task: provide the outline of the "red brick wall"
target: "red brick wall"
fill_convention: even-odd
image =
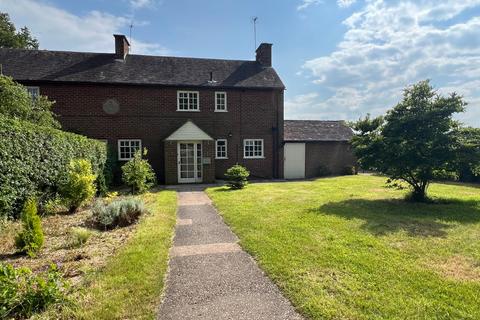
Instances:
[[[331,174],[335,175],[342,174],[343,169],[347,166],[355,166],[356,161],[348,143],[346,142],[310,142],[306,143],[305,160],[306,164],[305,169],[306,178],[318,177],[320,170],[320,166],[324,166],[330,170]]]
[[[142,139],[142,145],[148,149],[148,157],[161,183],[165,181],[164,140],[189,119],[215,139],[224,138],[228,139],[228,160],[212,159],[215,163],[215,176],[220,179],[227,168],[237,163],[243,164],[251,171],[252,177],[263,178],[281,177],[283,173],[283,152],[282,148],[283,126],[283,90],[252,90],[233,89],[227,90],[215,89],[181,88],[180,90],[194,90],[200,92],[200,112],[177,112],[177,88],[147,86],[66,84],[52,83],[36,83],[40,88],[40,92],[56,102],[54,110],[58,115],[64,129],[98,139],[107,139],[111,145],[117,146],[117,139]],[[247,138],[264,139],[265,159],[256,160],[243,159],[243,140]],[[214,91],[227,91],[227,113],[214,112]],[[107,114],[103,109],[103,104],[108,99],[115,99],[119,105],[119,112],[113,115]]]
[[[164,154],[166,155],[165,160],[165,184],[176,184],[178,181],[178,172],[177,170],[178,166],[177,143],[176,141],[166,141],[164,144]]]

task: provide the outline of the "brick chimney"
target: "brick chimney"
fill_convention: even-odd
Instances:
[[[125,35],[118,34],[114,34],[115,42],[115,58],[125,60],[125,59],[128,54],[130,45]]]
[[[260,63],[262,66],[267,67],[271,67],[272,65],[272,44],[268,43],[261,43],[257,49],[256,50],[256,61]]]

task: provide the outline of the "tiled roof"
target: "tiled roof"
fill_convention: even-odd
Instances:
[[[273,68],[269,67],[264,67],[255,61],[188,58],[158,56],[128,55],[125,60],[116,60],[114,54],[106,53],[90,53],[38,50],[6,49],[0,47],[0,61],[4,75],[8,75],[19,81],[50,81],[96,83],[151,85],[193,86],[220,87],[259,88],[274,88],[283,89],[284,85]],[[213,72],[214,83],[209,82],[211,72]]]
[[[311,120],[284,120],[284,141],[306,141],[304,142],[312,141],[349,141],[353,135],[353,131],[348,127],[344,121],[333,121]]]

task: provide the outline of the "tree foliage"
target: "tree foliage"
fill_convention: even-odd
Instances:
[[[457,129],[457,157],[454,168],[457,173],[460,180],[468,182],[480,181],[480,128],[465,127]]]
[[[56,128],[60,128],[60,125],[52,111],[52,109],[54,102],[48,100],[48,98],[44,96],[39,96],[34,98],[29,94],[24,86],[16,82],[11,77],[0,75],[0,114],[12,118],[28,121],[38,125]]]
[[[31,49],[38,49],[39,45],[38,40],[34,38],[31,34],[30,30],[26,27],[21,28],[18,33],[8,14],[0,12],[0,48],[8,48]]]
[[[426,200],[426,192],[429,184],[438,172],[452,169],[456,160],[456,153],[458,146],[458,131],[459,125],[453,118],[453,114],[463,112],[466,104],[461,97],[454,93],[445,97],[437,93],[427,80],[418,83],[404,90],[403,100],[399,103],[384,116],[373,118],[367,117],[352,124],[352,127],[356,133],[352,140],[353,150],[361,166],[368,170],[374,170],[389,176],[389,182],[395,183],[399,181],[406,182],[412,189],[411,196],[413,200],[420,201]]]

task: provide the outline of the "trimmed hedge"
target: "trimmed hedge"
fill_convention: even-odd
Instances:
[[[18,218],[20,212],[24,202],[29,196],[39,196],[44,202],[56,194],[59,186],[66,176],[66,168],[71,159],[83,158],[91,161],[93,170],[98,176],[102,176],[107,156],[106,146],[103,142],[51,128],[38,126],[28,122],[0,116],[0,217],[9,217]]]

